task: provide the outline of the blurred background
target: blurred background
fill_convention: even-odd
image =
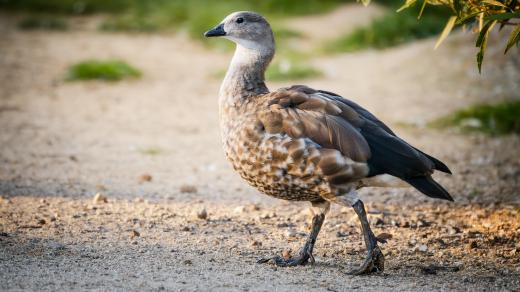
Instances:
[[[492,31],[481,75],[476,68],[475,56],[478,51],[473,45],[477,35],[471,25],[455,30],[436,51],[433,47],[451,13],[447,8],[428,5],[418,21],[420,5],[395,13],[403,3],[398,0],[375,1],[366,7],[353,1],[328,0],[324,1],[248,1],[86,0],[1,0],[1,61],[0,83],[2,159],[0,191],[10,194],[86,195],[100,188],[110,194],[127,196],[144,195],[157,198],[178,197],[181,185],[197,183],[207,196],[249,198],[240,194],[231,194],[226,190],[229,185],[243,186],[231,172],[221,153],[217,117],[217,92],[233,50],[231,42],[220,39],[204,39],[202,33],[217,24],[232,11],[253,10],[264,14],[272,24],[277,40],[277,54],[266,76],[271,88],[301,83],[336,92],[363,105],[394,127],[406,138],[445,160],[462,174],[457,180],[449,180],[457,197],[472,200],[517,199],[519,167],[518,144],[520,82],[518,48],[514,47],[507,56],[502,53],[510,29]],[[153,183],[143,183],[137,178],[144,173],[153,175]],[[491,174],[494,184],[488,184]]]
[[[206,39],[201,35],[233,11],[250,10],[262,13],[272,24],[277,44],[277,54],[266,76],[269,88],[303,84],[337,93],[362,105],[388,124],[402,137],[413,145],[442,160],[452,169],[454,176],[436,176],[457,201],[450,207],[422,196],[412,189],[366,189],[361,192],[371,209],[397,208],[393,213],[400,214],[399,204],[409,204],[414,208],[427,208],[425,218],[451,212],[459,225],[441,219],[437,225],[462,235],[464,217],[481,212],[491,225],[485,228],[475,223],[485,242],[505,247],[503,258],[518,274],[520,179],[520,51],[515,45],[504,56],[504,48],[515,26],[497,27],[490,32],[481,74],[477,68],[476,56],[479,50],[475,45],[478,23],[455,28],[438,48],[433,49],[453,11],[428,4],[418,21],[421,4],[396,13],[403,1],[393,0],[372,1],[367,7],[354,1],[336,0],[189,1],[163,0],[0,0],[0,211],[0,231],[16,238],[73,238],[72,234],[44,233],[46,229],[24,229],[19,226],[45,226],[66,217],[70,227],[81,220],[86,227],[92,211],[91,201],[97,193],[99,201],[113,202],[112,213],[129,219],[113,230],[133,230],[136,218],[147,221],[151,213],[142,212],[143,203],[178,207],[177,214],[191,214],[192,210],[206,207],[210,217],[226,216],[221,212],[253,203],[278,209],[295,210],[286,203],[262,195],[242,181],[225,160],[220,141],[217,100],[218,89],[233,52],[233,45],[225,39]],[[178,218],[180,231],[197,222]],[[497,233],[505,229],[500,241],[486,240]],[[462,240],[463,244],[472,244],[474,234]],[[135,202],[136,210],[119,202]],[[425,237],[408,244],[419,247]],[[140,225],[139,233],[155,232]],[[447,261],[451,254],[433,254]],[[503,265],[499,260],[489,259],[489,264]],[[274,217],[267,213],[262,220]]]

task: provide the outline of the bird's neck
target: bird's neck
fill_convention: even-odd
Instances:
[[[274,55],[274,49],[266,49],[258,50],[247,48],[238,44],[231,62],[223,82],[221,86],[219,96],[220,100],[220,104],[234,105],[246,99],[262,94],[269,93],[268,89],[265,83],[265,72]]]

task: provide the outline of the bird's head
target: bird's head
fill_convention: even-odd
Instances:
[[[223,37],[233,41],[239,45],[248,49],[259,51],[269,51],[274,50],[274,37],[270,25],[264,17],[254,12],[242,11],[240,12],[235,12],[229,15],[218,25],[204,34],[207,37]]]

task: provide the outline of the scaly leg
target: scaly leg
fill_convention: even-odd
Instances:
[[[320,230],[325,218],[325,215],[328,211],[330,207],[330,203],[327,201],[320,201],[318,202],[312,202],[312,209],[314,214],[312,220],[312,224],[311,231],[303,247],[297,256],[286,259],[282,258],[284,257],[277,256],[270,258],[261,259],[256,263],[266,263],[272,260],[277,266],[282,267],[294,266],[301,265],[305,265],[309,260],[314,264],[314,258],[312,254],[315,243]]]
[[[374,272],[379,272],[384,270],[384,257],[380,249],[377,244],[378,240],[371,230],[367,217],[363,202],[358,197],[356,191],[353,191],[347,194],[329,199],[332,202],[345,206],[350,206],[354,209],[360,220],[365,243],[367,250],[367,256],[364,262],[360,267],[349,272],[349,274],[357,275],[368,274]]]
[[[367,250],[367,256],[364,262],[360,267],[349,272],[349,274],[358,275],[364,274],[368,274],[374,272],[380,272],[384,270],[384,257],[380,249],[377,244],[377,239],[373,233],[370,227],[366,214],[363,202],[359,200],[351,207],[353,207],[360,220],[365,243]]]

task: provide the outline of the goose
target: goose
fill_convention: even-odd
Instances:
[[[289,258],[277,256],[259,259],[258,263],[273,263],[278,266],[285,267],[314,263],[313,250],[319,232],[332,203],[352,207],[359,219],[367,253],[364,263],[348,273],[356,275],[384,271],[384,256],[378,243],[385,243],[385,239],[376,237],[370,227],[365,208],[356,191],[363,187],[380,185],[382,175],[395,177],[409,184],[429,197],[454,201],[449,193],[431,177],[435,170],[451,174],[450,170],[444,163],[414,147],[399,137],[386,125],[367,110],[356,103],[332,92],[314,89],[303,85],[297,85],[272,91],[265,85],[265,72],[275,53],[275,42],[273,32],[267,20],[257,12],[239,11],[228,15],[220,24],[204,33],[205,37],[221,37],[233,41],[237,46],[219,91],[219,109],[220,129],[224,151],[233,168],[243,179],[263,193],[276,198],[293,201],[307,201],[311,203],[312,217],[311,230],[305,243],[298,254]]]

